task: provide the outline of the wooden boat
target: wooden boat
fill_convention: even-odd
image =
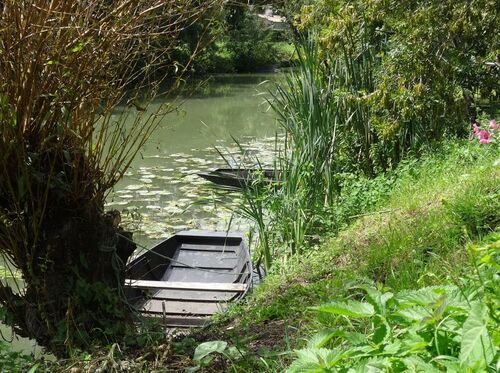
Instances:
[[[220,232],[180,232],[156,246],[130,263],[127,267],[125,285],[125,292],[130,302],[135,305],[143,315],[162,318],[167,327],[193,327],[206,325],[211,315],[225,310],[230,302],[243,298],[250,289],[252,281],[252,269],[251,260],[247,245],[242,234]]]
[[[274,169],[254,169],[232,168],[221,168],[205,173],[198,173],[199,176],[218,185],[234,188],[243,188],[251,186],[261,179],[272,181],[278,181],[279,176]]]

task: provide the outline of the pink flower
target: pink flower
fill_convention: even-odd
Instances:
[[[486,130],[481,130],[478,136],[480,144],[486,144],[490,143],[491,139],[490,138],[490,133]]]
[[[473,123],[472,125],[473,131],[475,136],[479,137],[480,129],[478,125],[476,124],[478,123]]]
[[[499,126],[496,121],[497,120],[493,119],[491,120],[490,121],[490,129],[495,130],[496,130],[500,127]]]

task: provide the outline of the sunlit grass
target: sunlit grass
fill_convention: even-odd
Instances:
[[[497,158],[497,148],[480,148],[474,144],[453,144],[440,153],[423,158],[420,162],[401,166],[400,175],[391,192],[370,212],[354,221],[345,229],[322,245],[312,248],[299,258],[277,266],[256,291],[248,306],[245,319],[253,322],[270,318],[301,319],[305,313],[304,302],[312,304],[324,301],[334,296],[346,295],[344,283],[361,278],[369,278],[397,290],[412,288],[448,281],[459,275],[469,259],[464,248],[466,244],[477,240],[498,226],[500,206],[499,169]],[[480,231],[469,229],[476,224],[482,226]]]

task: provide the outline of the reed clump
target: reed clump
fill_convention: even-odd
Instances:
[[[277,87],[270,104],[280,123],[285,138],[284,145],[279,148],[275,167],[281,175],[280,188],[255,189],[245,194],[245,207],[259,202],[259,209],[242,208],[244,214],[255,221],[261,237],[262,256],[268,264],[278,257],[300,254],[321,236],[336,233],[347,221],[372,207],[372,195],[362,196],[358,186],[365,184],[381,175],[393,173],[399,163],[416,158],[451,138],[466,137],[469,133],[468,116],[482,144],[490,143],[488,131],[480,133],[478,125],[488,111],[492,112],[497,100],[497,90],[491,87],[498,71],[496,62],[485,62],[494,56],[495,36],[488,31],[483,40],[484,30],[491,30],[495,20],[495,12],[475,12],[482,8],[491,10],[492,2],[486,0],[469,12],[460,12],[452,3],[404,2],[393,10],[391,5],[360,1],[331,3],[326,0],[302,9],[303,20],[298,17],[298,34],[296,42],[297,64]],[[425,22],[417,25],[406,17],[408,8],[414,10]],[[463,39],[471,44],[467,51],[459,51],[451,41]],[[476,23],[465,31],[457,32],[470,20],[481,20],[485,25],[478,28]],[[391,185],[380,185],[381,191]],[[437,44],[443,49],[436,53]],[[434,40],[439,33],[439,44]],[[462,59],[466,54],[474,57]]]

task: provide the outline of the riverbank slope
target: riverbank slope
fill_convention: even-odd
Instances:
[[[355,320],[354,311],[349,314],[322,314],[311,308],[333,301],[363,302],[370,297],[359,288],[369,286],[391,294],[433,286],[449,286],[457,284],[476,270],[476,261],[469,248],[488,244],[498,256],[499,235],[494,233],[500,220],[500,165],[497,145],[483,146],[469,143],[450,144],[441,151],[402,165],[397,179],[390,191],[380,195],[380,203],[362,216],[353,217],[351,223],[337,235],[324,239],[322,243],[310,248],[306,255],[277,265],[275,269],[244,303],[234,307],[209,328],[169,343],[151,339],[142,350],[119,350],[118,345],[92,355],[78,356],[68,364],[62,362],[47,368],[53,371],[67,369],[71,366],[79,371],[93,371],[97,368],[136,371],[180,371],[187,369],[211,372],[230,371],[247,372],[284,371],[293,362],[297,365],[297,355],[294,351],[311,345],[311,339],[317,332],[332,331],[368,332],[370,322]],[[327,353],[338,343],[331,337],[319,351]],[[379,193],[377,185],[364,193]],[[319,358],[309,351],[310,363]]]

